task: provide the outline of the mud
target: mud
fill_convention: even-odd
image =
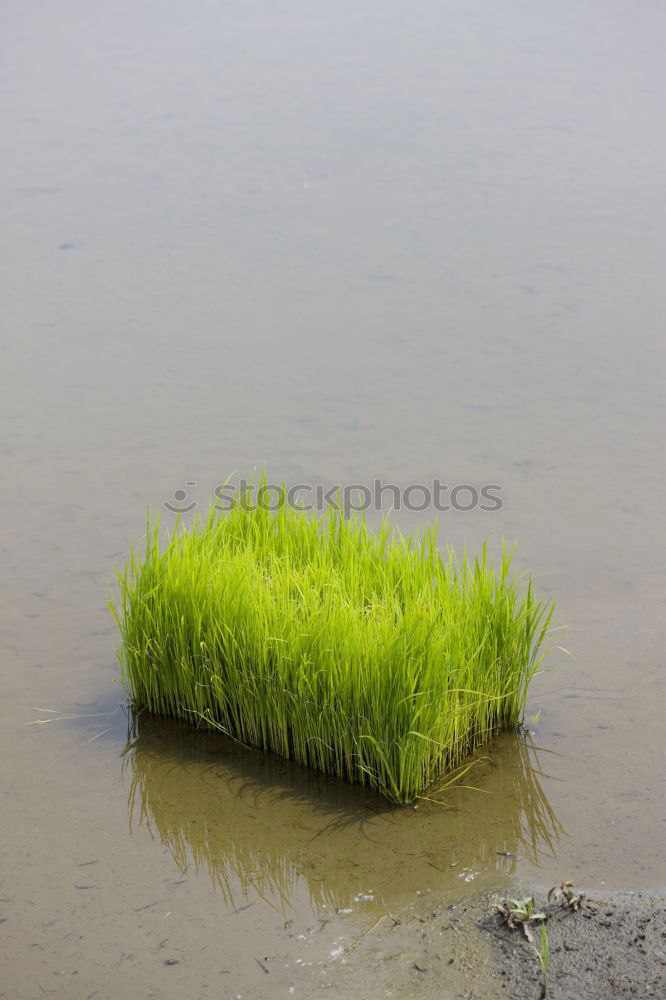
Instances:
[[[530,1000],[542,997],[540,965],[520,929],[509,929],[492,910],[498,895],[486,894],[456,903],[417,902],[405,910],[387,916],[346,951],[344,961],[321,989],[330,997],[358,996],[366,998],[393,997],[397,1000],[418,997],[446,1000]],[[666,900],[638,894],[587,899],[579,912],[546,905],[550,952],[546,996],[552,1000],[602,1000],[643,996],[662,997],[666,994]]]
[[[554,1000],[624,998],[643,996],[663,997],[666,993],[666,906],[663,898],[651,898],[640,895],[592,899],[577,913],[560,909],[547,908],[550,956],[547,995]],[[516,942],[516,933],[505,927],[497,928],[495,919],[485,921],[483,925],[499,957],[504,996],[526,998],[536,993],[526,985],[535,978],[535,958],[521,942]]]

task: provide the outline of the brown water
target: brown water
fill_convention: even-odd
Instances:
[[[565,876],[594,889],[665,888],[663,767],[664,645],[664,285],[666,149],[662,124],[664,7],[660,3],[486,2],[365,3],[120,1],[104,7],[68,0],[52,6],[11,0],[4,4],[0,79],[5,139],[0,166],[3,227],[2,632],[0,871],[1,997],[35,997],[310,996],[334,981],[349,943],[420,894],[442,899],[519,880],[544,887]],[[232,469],[243,473],[266,463],[271,477],[293,481],[501,483],[503,511],[452,513],[441,522],[445,540],[476,547],[484,536],[518,538],[520,563],[536,571],[543,592],[557,595],[570,658],[557,651],[532,688],[527,721],[542,710],[532,738],[501,737],[474,771],[474,789],[446,792],[444,804],[394,811],[372,796],[181,726],[124,714],[115,658],[115,633],[105,606],[113,567],[141,535],[144,513],[183,488],[200,504]],[[427,513],[399,517],[408,530],[430,519]]]

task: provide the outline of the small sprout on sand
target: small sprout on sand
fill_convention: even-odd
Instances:
[[[541,998],[545,998],[547,991],[547,975],[549,960],[549,948],[548,931],[546,922],[550,916],[544,912],[537,912],[533,896],[520,899],[509,899],[496,904],[495,910],[510,929],[522,927],[531,949],[538,959],[541,971]],[[574,912],[580,909],[584,898],[584,894],[574,892],[573,882],[566,880],[549,890],[547,898],[548,902],[556,906],[567,908]],[[540,944],[536,945],[531,925],[540,922]]]
[[[547,975],[549,960],[549,945],[547,925],[542,922],[540,932],[540,948],[533,944],[531,946],[539,962],[541,973],[541,999],[545,998],[547,993]]]
[[[561,882],[559,886],[553,887],[548,891],[548,902],[552,902],[556,905],[569,908],[574,912],[579,910],[584,898],[584,894],[573,892],[573,882],[567,880]]]
[[[531,931],[530,924],[546,920],[546,914],[542,912],[537,912],[533,896],[522,899],[510,899],[496,905],[496,910],[510,929],[514,929],[521,926],[529,943],[534,945],[534,938]]]

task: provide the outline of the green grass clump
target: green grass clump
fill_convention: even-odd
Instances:
[[[271,751],[340,778],[369,785],[394,802],[408,803],[444,774],[459,768],[465,756],[497,731],[520,722],[529,682],[541,661],[553,606],[534,599],[531,580],[524,585],[510,575],[511,556],[505,552],[496,570],[485,550],[474,560],[438,550],[435,527],[416,538],[404,538],[385,523],[375,534],[359,516],[347,521],[337,509],[317,518],[283,506],[276,514],[241,502],[228,513],[211,512],[188,530],[177,529],[160,549],[157,519],[149,520],[145,555],[132,555],[119,577],[121,597],[112,607],[122,635],[120,659],[124,683],[137,707],[218,728],[247,745]]]

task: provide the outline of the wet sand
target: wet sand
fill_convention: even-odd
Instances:
[[[344,951],[344,966],[329,964],[317,994],[338,998],[353,996],[368,998],[393,997],[400,1000],[421,996],[425,1000],[536,1000],[543,995],[540,967],[520,928],[510,930],[493,911],[497,894],[487,894],[452,903],[420,900],[404,910],[386,916]],[[666,989],[666,898],[634,894],[587,898],[577,913],[545,904],[550,952],[546,995],[553,1000],[610,1000],[614,998],[663,997]]]

